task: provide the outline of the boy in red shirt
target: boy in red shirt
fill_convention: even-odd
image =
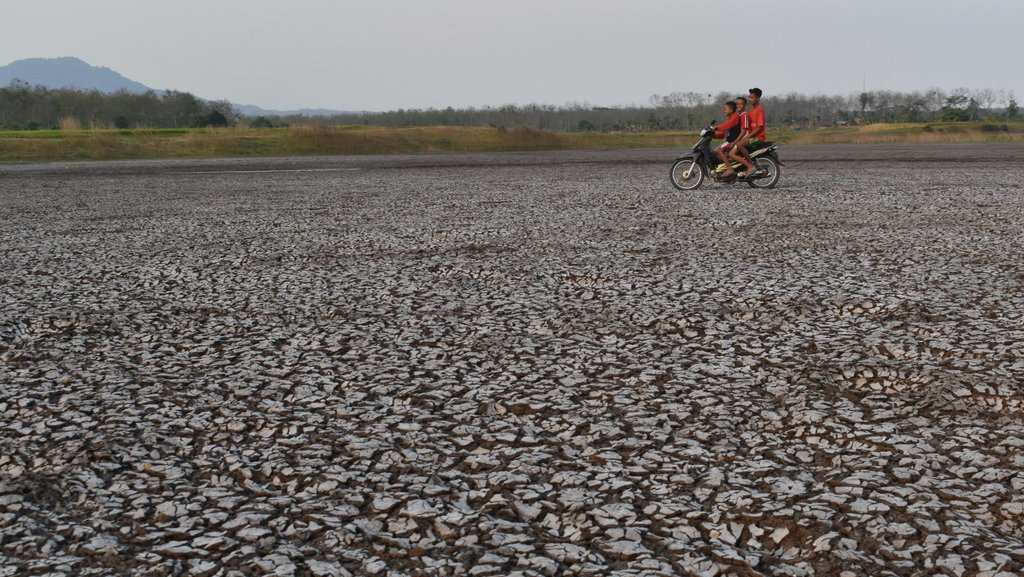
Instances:
[[[734,148],[734,155],[738,153],[743,155],[744,157],[749,158],[749,153],[750,141],[761,142],[766,141],[766,125],[764,111],[760,104],[762,92],[759,88],[751,88],[748,95],[750,103],[750,110],[746,115],[748,119],[748,124],[746,132],[742,135]],[[752,176],[757,172],[757,168],[747,162],[743,164],[748,168],[746,175],[747,177]]]
[[[715,131],[714,138],[723,138],[726,140],[715,149],[715,153],[726,167],[725,170],[729,170],[729,165],[728,154],[736,140],[741,136],[742,130],[739,124],[740,118],[736,113],[736,103],[731,101],[724,104],[724,112],[726,119],[722,124],[716,127]]]
[[[766,126],[764,110],[760,105],[760,101],[762,92],[759,88],[751,88],[748,96],[750,103],[750,109],[748,114],[750,118],[750,131],[748,135],[748,140],[752,140],[767,141],[766,134]]]
[[[747,176],[757,169],[750,160],[748,152],[743,145],[749,140],[750,126],[750,121],[749,114],[745,111],[747,104],[747,99],[738,96],[735,101],[737,108],[741,133],[736,142],[734,142],[729,154],[729,158],[739,162],[744,166]],[[723,175],[727,177],[731,176],[735,173],[729,165]]]

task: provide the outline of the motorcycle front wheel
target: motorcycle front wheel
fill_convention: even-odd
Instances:
[[[705,177],[702,167],[692,159],[680,159],[675,162],[672,167],[670,173],[670,179],[674,187],[680,190],[694,190],[701,186]]]
[[[770,156],[764,156],[756,158],[755,162],[758,169],[764,173],[763,175],[747,181],[748,185],[755,188],[774,188],[782,175],[778,164]]]

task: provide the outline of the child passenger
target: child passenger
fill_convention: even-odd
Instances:
[[[724,138],[725,140],[715,149],[715,153],[724,165],[725,174],[735,173],[731,169],[728,154],[732,147],[734,142],[738,139],[741,133],[740,116],[736,114],[737,107],[735,101],[729,101],[724,104],[724,112],[726,119],[723,123],[716,127],[714,138]]]

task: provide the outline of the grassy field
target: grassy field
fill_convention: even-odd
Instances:
[[[376,127],[292,127],[288,128],[218,128],[196,129],[71,130],[0,132],[0,162],[45,162],[49,161],[316,155],[422,154],[545,150],[688,147],[697,139],[694,133],[683,132],[559,133],[529,129],[473,127],[380,128]],[[827,130],[800,130],[771,129],[768,134],[773,140],[788,144],[929,142],[983,142],[1024,141],[1024,123],[994,124],[960,123],[905,124],[883,124]]]
[[[870,144],[916,142],[924,143],[935,142],[997,142],[1024,141],[1024,122],[967,123],[950,122],[946,123],[934,123],[874,124],[858,127],[838,128],[818,130],[786,131],[776,130],[770,132],[769,136],[777,141],[793,144],[808,144],[857,143]]]

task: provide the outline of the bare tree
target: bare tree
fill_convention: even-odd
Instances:
[[[974,91],[973,98],[985,112],[986,117],[991,111],[998,98],[996,91],[987,88],[985,89],[981,89]]]

